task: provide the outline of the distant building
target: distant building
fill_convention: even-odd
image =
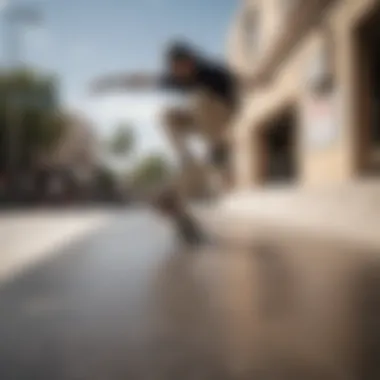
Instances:
[[[60,166],[64,166],[70,169],[76,178],[81,181],[86,181],[90,179],[99,161],[99,142],[93,126],[88,120],[83,117],[76,115],[72,115],[68,117],[66,135],[56,149],[56,150],[52,157],[53,162]]]
[[[99,143],[93,125],[83,117],[78,115],[65,115],[65,129],[64,134],[56,147],[50,152],[42,157],[40,161],[42,170],[49,173],[51,187],[55,192],[59,192],[68,187],[75,192],[79,189],[86,189],[92,185],[100,161],[99,154]]]
[[[228,53],[230,63],[243,79],[241,110],[237,116],[231,139],[234,155],[233,159],[234,185],[238,190],[266,186],[276,183],[284,183],[299,186],[314,186],[320,184],[332,184],[380,174],[380,56],[378,52],[380,44],[380,2],[371,0],[246,0],[241,3],[231,29]]]

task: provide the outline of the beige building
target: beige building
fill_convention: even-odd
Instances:
[[[73,114],[67,114],[62,116],[65,124],[64,133],[56,147],[50,152],[40,158],[41,167],[50,172],[52,176],[50,182],[52,182],[52,187],[57,189],[56,192],[61,192],[63,188],[67,186],[67,180],[70,179],[70,183],[74,183],[81,188],[86,188],[91,187],[100,160],[99,153],[99,142],[93,126],[87,119],[79,115]]]
[[[78,173],[86,171],[87,172],[91,171],[92,167],[98,163],[99,159],[98,155],[99,151],[99,144],[93,125],[83,117],[71,114],[73,115],[63,115],[65,122],[64,133],[58,145],[45,157],[43,159],[46,164],[53,167],[64,167],[71,168]]]
[[[246,189],[280,182],[308,187],[319,185],[341,183],[375,175],[379,168],[380,132],[380,52],[380,1],[372,0],[246,0],[241,3],[230,32],[228,54],[230,63],[243,79],[241,108],[236,118],[232,135],[234,179],[235,189]]]
[[[99,143],[98,138],[94,130],[94,126],[84,117],[77,115],[69,115],[68,117],[66,131],[65,135],[52,158],[58,166],[70,168],[75,176],[81,181],[86,181],[91,179],[94,171],[99,162]]]

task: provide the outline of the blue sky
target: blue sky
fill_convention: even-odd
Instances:
[[[35,3],[40,5],[45,18],[44,27],[40,29],[28,29],[23,39],[25,45],[24,60],[33,65],[60,74],[63,100],[69,107],[84,111],[95,123],[101,133],[108,133],[118,121],[127,120],[133,121],[137,128],[141,149],[145,151],[153,149],[168,149],[155,120],[156,114],[168,100],[157,94],[112,96],[96,99],[89,97],[86,91],[86,85],[94,78],[101,74],[114,72],[144,70],[157,72],[161,67],[161,51],[166,42],[173,38],[184,36],[211,55],[223,57],[228,28],[238,0],[36,0],[13,0],[13,3]],[[4,60],[4,48],[0,59]],[[0,4],[6,1],[0,0]]]

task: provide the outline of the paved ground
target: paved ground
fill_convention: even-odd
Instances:
[[[262,189],[237,191],[227,195],[220,203],[218,207],[212,207],[217,220],[227,220],[229,225],[235,225],[242,222],[246,224],[261,224],[272,229],[282,230],[287,233],[295,230],[299,233],[319,236],[323,238],[364,247],[369,247],[380,252],[380,236],[379,232],[380,218],[380,181],[376,179],[362,180],[341,184],[334,184],[312,188],[304,187],[281,186]]]
[[[2,211],[0,214],[0,282],[11,278],[32,265],[34,265],[52,255],[61,247],[80,237],[92,232],[104,225],[111,218],[114,213],[109,210],[89,210],[67,209],[56,210],[42,209],[41,210],[25,211]]]
[[[216,247],[203,247],[195,251],[179,250],[170,226],[146,210],[130,210],[118,214],[99,229],[43,257],[48,258],[4,284],[0,292],[0,379],[19,380],[47,380],[204,379],[345,379],[350,379],[352,358],[351,354],[350,315],[347,308],[350,303],[353,268],[358,268],[357,255],[324,246],[308,246],[296,243],[271,250],[261,244],[250,248]]]

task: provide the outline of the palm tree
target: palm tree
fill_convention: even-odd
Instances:
[[[136,141],[135,132],[132,124],[127,122],[122,122],[116,127],[115,131],[107,143],[107,150],[116,160],[114,168],[114,175],[115,179],[119,185],[123,187],[127,185],[128,182],[125,177],[125,173],[128,171],[128,164],[131,158],[131,155],[135,152],[136,146]]]
[[[135,148],[136,142],[135,135],[133,127],[130,123],[122,122],[116,129],[114,133],[109,142],[109,149],[115,157],[120,158],[127,157],[131,155]]]

